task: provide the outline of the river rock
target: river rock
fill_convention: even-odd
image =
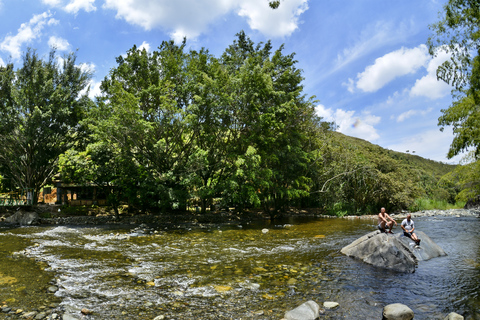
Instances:
[[[312,320],[316,319],[319,315],[320,310],[320,306],[315,302],[311,300],[306,302],[292,310],[285,313],[284,319],[289,320]]]
[[[476,195],[478,196],[472,198],[467,201],[464,207],[464,209],[480,209],[480,195]]]
[[[444,319],[445,320],[464,320],[464,317],[454,312],[451,312],[451,313],[447,315]]]
[[[35,212],[29,212],[17,211],[16,213],[6,218],[5,221],[7,223],[19,225],[35,225],[39,223],[39,217],[37,213]]]
[[[7,313],[11,311],[13,309],[9,308],[11,307],[5,306],[1,308],[1,310],[3,313]]]
[[[327,301],[323,303],[323,307],[326,309],[333,309],[339,306],[339,304],[340,303]]]
[[[447,255],[444,250],[429,238],[424,232],[415,230],[414,232],[421,241],[420,246],[416,246],[413,240],[403,235],[403,233],[399,234],[395,234],[395,236],[408,246],[415,256],[418,261],[425,261],[434,258]]]
[[[24,313],[21,317],[21,318],[26,319],[31,319],[38,314],[36,313],[38,312],[32,311],[30,312]]]
[[[75,317],[69,313],[67,312],[63,314],[62,319],[63,320],[80,320],[76,317]]]
[[[383,312],[383,320],[410,320],[414,318],[414,314],[412,310],[407,306],[403,304],[397,303],[393,304],[391,304],[384,307]]]
[[[52,285],[51,287],[50,285],[47,289],[48,292],[51,293],[56,293],[54,292],[58,291],[59,288],[57,286]]]
[[[357,258],[367,263],[375,266],[400,272],[413,273],[417,263],[417,259],[408,246],[403,243],[399,238],[393,235],[384,233],[381,233],[377,230],[363,236],[341,249],[342,253],[348,256]]]
[[[37,314],[34,319],[37,320],[41,320],[47,317],[47,314],[45,312],[41,312]]]

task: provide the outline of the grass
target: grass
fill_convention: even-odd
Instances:
[[[466,202],[458,201],[454,204],[449,203],[445,200],[440,200],[425,198],[420,198],[415,200],[413,204],[409,207],[409,211],[415,212],[413,211],[429,210],[433,210],[437,209],[438,210],[459,209],[463,208]]]

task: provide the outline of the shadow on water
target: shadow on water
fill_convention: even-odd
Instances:
[[[37,308],[53,301],[61,302],[61,307],[75,313],[84,308],[94,311],[91,319],[152,319],[162,314],[167,319],[281,319],[285,312],[308,300],[340,302],[340,308],[325,312],[324,319],[379,319],[384,305],[397,302],[404,303],[414,310],[416,319],[441,319],[452,310],[470,319],[478,319],[480,270],[478,218],[419,218],[415,220],[417,229],[422,230],[446,251],[448,256],[421,262],[414,274],[400,274],[375,268],[340,254],[340,249],[362,235],[375,229],[375,221],[359,219],[334,219],[292,218],[286,220],[259,222],[249,224],[216,226],[210,225],[185,227],[174,230],[151,226],[145,229],[134,229],[130,226],[118,227],[36,227],[0,230],[0,252],[7,257],[0,262],[0,302],[10,299],[8,304],[24,308]],[[59,288],[55,295],[45,293],[51,279]]]

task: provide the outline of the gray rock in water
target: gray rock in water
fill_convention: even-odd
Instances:
[[[451,312],[451,313],[447,315],[444,319],[445,320],[464,320],[464,317],[454,312]]]
[[[37,320],[41,320],[47,317],[47,316],[46,312],[41,312],[37,314],[34,319]]]
[[[413,231],[421,241],[420,246],[416,246],[413,240],[407,237],[402,234],[396,234],[394,235],[400,239],[403,243],[407,245],[416,257],[418,261],[425,261],[434,258],[447,255],[444,250],[429,238],[424,232],[420,231]]]
[[[50,285],[47,289],[48,292],[51,293],[56,293],[54,292],[58,291],[59,288],[57,286],[52,285],[51,287]]]
[[[339,303],[335,302],[331,302],[327,301],[323,303],[323,307],[326,309],[333,309],[339,306]]]
[[[2,307],[1,310],[2,312],[7,313],[11,311],[12,309],[10,307],[6,306],[4,307]]]
[[[32,312],[28,312],[23,314],[23,315],[20,317],[25,319],[32,318],[36,315],[37,315],[37,312],[33,311]]]
[[[369,264],[383,268],[401,272],[414,273],[417,262],[417,258],[407,246],[395,236],[390,234],[381,233],[377,230],[366,235],[358,239],[341,249],[341,252],[346,255],[357,258]]]
[[[8,216],[5,220],[6,223],[24,225],[33,225],[38,224],[39,218],[38,214],[34,212],[25,212],[19,211],[9,217]]]
[[[393,304],[391,304],[384,307],[383,312],[383,320],[410,320],[414,318],[414,314],[412,310],[407,306],[403,304],[397,303]]]
[[[79,320],[79,318],[75,317],[69,313],[67,312],[63,314],[62,320]]]
[[[288,320],[312,320],[316,319],[319,315],[320,309],[319,305],[315,302],[311,300],[306,302],[292,310],[285,313],[285,319]]]

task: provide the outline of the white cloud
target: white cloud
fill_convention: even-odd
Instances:
[[[87,72],[94,73],[96,68],[95,64],[91,63],[92,64],[86,63],[81,63],[81,64],[76,67],[78,67],[80,68],[82,72]]]
[[[208,1],[190,0],[179,0],[175,1],[163,0],[105,0],[104,8],[115,10],[117,19],[123,19],[131,24],[137,25],[147,30],[155,28],[163,28],[170,31],[170,35],[177,43],[185,37],[194,39],[207,30],[208,25],[220,17],[234,11],[240,16],[245,17],[250,27],[261,32],[267,36],[278,37],[289,35],[298,27],[299,17],[304,11],[308,9],[307,0],[284,0],[278,9],[272,10],[268,5],[268,1],[250,0],[212,0]]]
[[[94,6],[95,0],[71,0],[67,1],[63,0],[42,0],[43,3],[50,6],[55,7],[61,8],[65,11],[69,13],[76,14],[81,10],[88,12],[96,11],[96,7]]]
[[[376,140],[380,137],[374,126],[380,122],[381,118],[366,112],[357,117],[354,110],[348,111],[341,109],[333,110],[322,105],[318,105],[316,108],[316,113],[326,121],[335,122],[338,127],[337,131],[347,135],[356,137],[370,141]]]
[[[447,160],[446,156],[450,145],[453,139],[453,135],[452,131],[447,129],[442,132],[438,129],[432,129],[417,133],[415,135],[403,138],[400,143],[386,147],[390,149],[401,152],[406,152],[408,149],[410,153],[414,153],[422,157],[433,160],[445,162],[458,163],[461,159],[462,155],[457,156],[452,159]]]
[[[410,92],[410,96],[424,96],[431,99],[438,99],[443,97],[447,95],[451,92],[452,87],[446,83],[442,81],[437,80],[436,73],[437,68],[445,61],[449,59],[449,55],[443,51],[438,52],[438,56],[430,60],[428,64],[427,69],[428,74],[421,78],[422,79],[417,79],[415,84],[412,88]]]
[[[421,67],[425,65],[429,58],[428,50],[425,45],[419,45],[421,46],[411,49],[402,48],[396,51],[387,54],[382,57],[376,59],[374,64],[366,67],[365,71],[357,75],[358,80],[356,86],[360,89],[366,92],[375,92],[396,78],[408,74],[414,73]]]
[[[60,6],[62,2],[62,0],[42,0],[42,3],[52,6]]]
[[[354,93],[355,85],[355,83],[353,79],[350,78],[346,81],[348,82],[343,82],[342,85],[343,86],[347,87],[347,89],[350,93]]]
[[[102,95],[101,89],[100,91],[101,82],[96,82],[98,81],[91,80],[85,89],[80,92],[79,95],[79,96],[83,96],[87,92],[87,88],[90,88],[89,89],[88,96],[92,99],[94,100],[97,96],[98,97]]]
[[[151,45],[145,41],[138,47],[139,50],[143,50],[144,48],[148,53],[149,51],[150,53]]]
[[[391,44],[402,43],[415,27],[410,20],[400,23],[395,23],[392,21],[376,21],[376,22],[366,26],[363,30],[361,30],[357,38],[353,40],[353,44],[350,47],[344,48],[342,52],[338,54],[332,72],[342,68],[354,61],[380,48]]]
[[[80,10],[84,10],[87,12],[96,11],[96,7],[94,5],[95,0],[72,0],[71,2],[64,7],[64,10],[69,13],[73,13],[75,14],[79,12]]]
[[[59,20],[57,20],[53,18],[51,18],[47,23],[47,25],[51,26],[52,25],[57,25],[59,24]]]
[[[65,51],[69,49],[70,45],[66,39],[61,38],[53,36],[52,35],[49,39],[48,44],[51,48],[55,48],[60,51]]]
[[[0,50],[9,52],[12,58],[16,60],[20,58],[21,54],[21,48],[23,44],[29,43],[41,36],[41,33],[44,27],[48,22],[48,18],[51,16],[51,12],[45,12],[42,14],[34,15],[30,21],[26,23],[21,24],[16,35],[7,35],[4,39],[0,44]]]
[[[6,65],[3,60],[4,59],[0,58],[0,66],[4,66],[2,67],[6,66]]]
[[[247,21],[251,29],[260,31],[263,34],[270,37],[281,37],[291,35],[298,27],[300,15],[305,12],[308,8],[307,0],[288,0],[282,1],[281,5],[277,9],[273,10],[268,6],[268,1],[250,0],[240,1],[240,9],[238,12],[239,15],[247,18]]]
[[[426,110],[409,110],[401,114],[397,117],[397,122],[402,122],[412,117],[417,115],[421,115],[423,116],[429,113],[434,109],[432,108],[430,108]]]

